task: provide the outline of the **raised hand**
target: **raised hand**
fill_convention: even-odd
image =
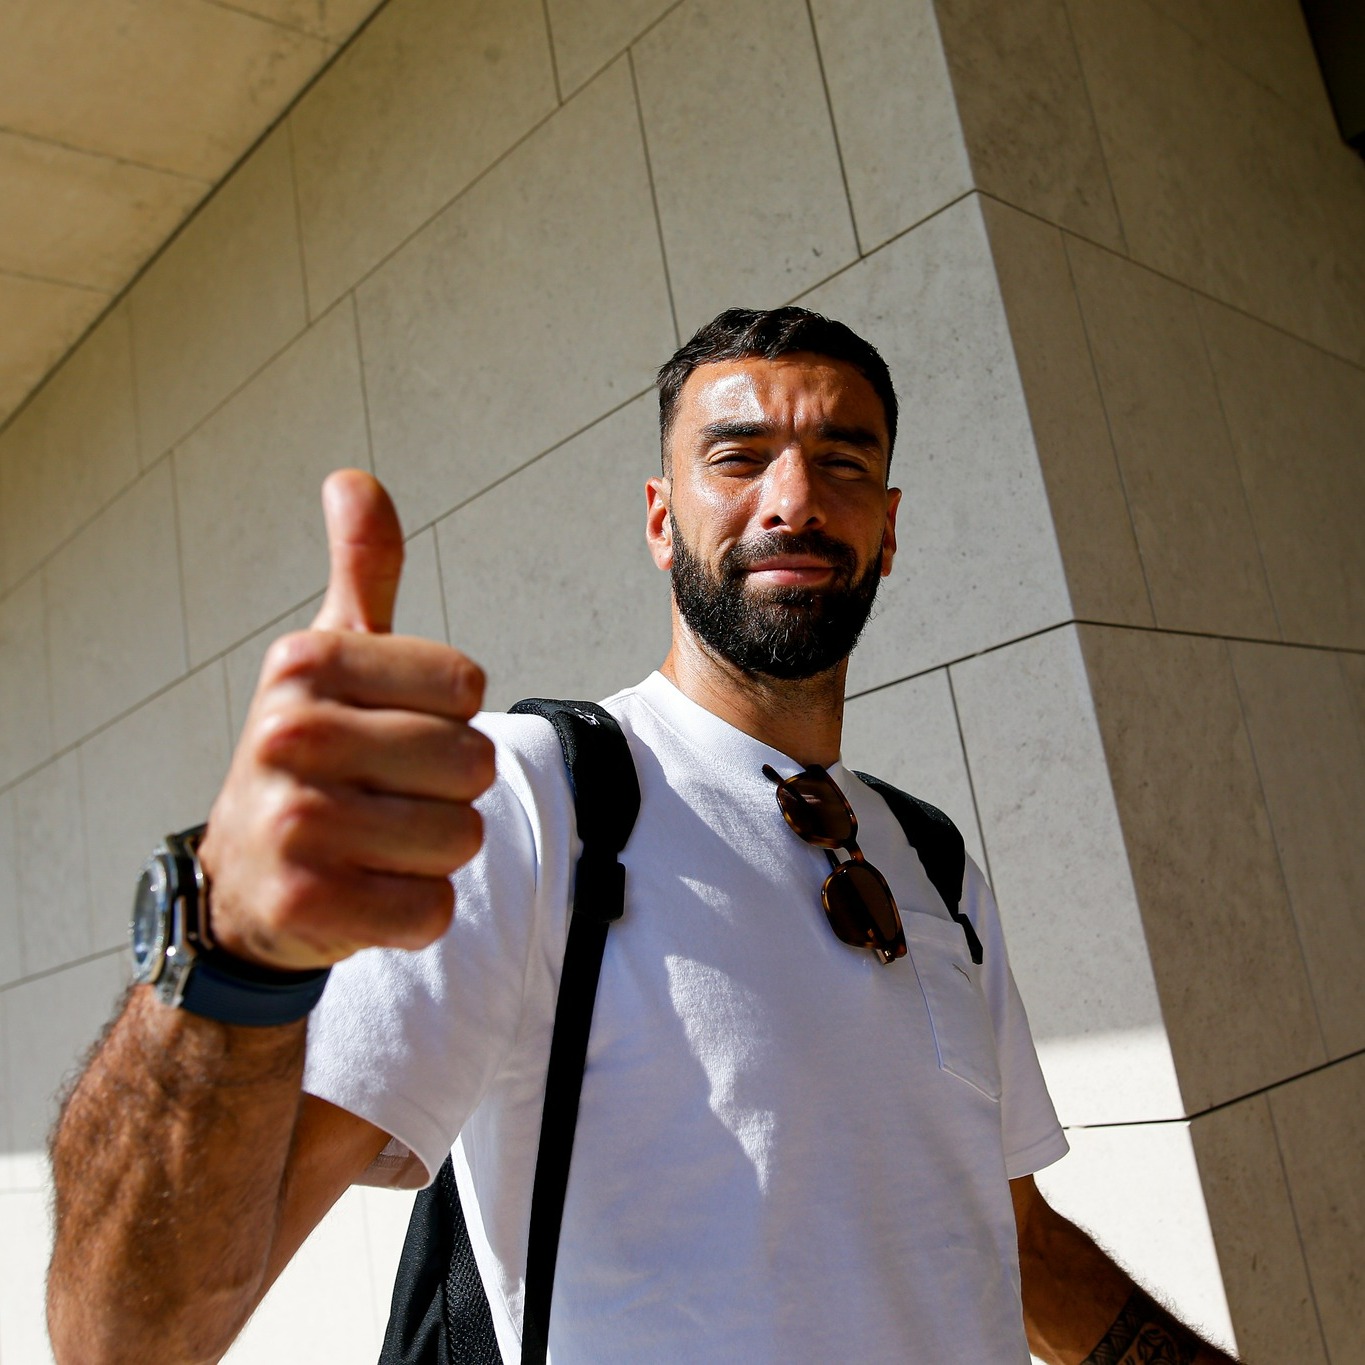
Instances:
[[[391,501],[378,481],[359,470],[331,474],[322,491],[332,565],[326,597],[311,629],[283,637],[271,646],[229,774],[211,813],[200,856],[212,884],[210,923],[217,944],[240,957],[288,970],[328,965],[368,945],[422,948],[445,932],[455,907],[448,875],[477,852],[483,829],[472,803],[493,781],[492,743],[467,724],[482,702],[483,672],[459,652],[436,642],[389,634],[403,559],[401,529]]]

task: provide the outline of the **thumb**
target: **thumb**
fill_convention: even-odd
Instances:
[[[332,472],[323,484],[322,497],[330,555],[330,575],[325,599],[313,623],[314,629],[386,634],[391,628],[404,554],[401,526],[394,506],[384,487],[371,474],[354,468]]]

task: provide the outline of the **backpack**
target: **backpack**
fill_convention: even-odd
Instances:
[[[510,707],[511,714],[539,714],[554,726],[567,768],[582,849],[576,870],[571,916],[552,1037],[532,1197],[523,1314],[522,1365],[545,1365],[549,1316],[560,1229],[596,989],[609,925],[624,912],[624,869],[618,859],[633,829],[640,802],[638,781],[626,739],[615,719],[601,707],[587,702],[527,699]],[[448,1155],[433,1184],[417,1194],[399,1263],[379,1365],[501,1365],[502,1359],[456,1185],[452,1160]],[[964,933],[974,964],[983,960],[977,931],[959,908],[966,854],[961,834],[946,813],[878,779],[860,771],[854,775],[884,798],[916,851],[930,880]]]

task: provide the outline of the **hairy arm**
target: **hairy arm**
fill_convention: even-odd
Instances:
[[[191,1362],[216,1360],[230,1344],[269,1284],[322,1215],[384,1145],[385,1134],[365,1121],[300,1093],[305,1024],[251,1029],[224,1025],[161,1006],[146,988],[133,990],[65,1106],[52,1142],[57,1235],[48,1288],[49,1329],[58,1361],[115,1362],[161,1359]]]
[[[1235,1365],[1234,1359],[1207,1342],[1161,1307],[1101,1250],[1086,1233],[1053,1210],[1042,1197],[1031,1176],[1011,1181],[1019,1243],[1025,1326],[1031,1351],[1050,1365]]]

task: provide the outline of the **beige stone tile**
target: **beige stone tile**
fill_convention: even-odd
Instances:
[[[183,616],[175,528],[175,511],[169,462],[163,462],[144,475],[49,560],[43,569],[48,635],[54,739],[58,745],[67,745],[177,678],[186,668]]]
[[[49,1197],[45,1191],[19,1191],[0,1194],[0,1218],[7,1232],[0,1240],[0,1358],[32,1365],[49,1365],[53,1358],[46,1328],[44,1310],[46,1265],[50,1255],[51,1235]]]
[[[548,0],[546,10],[553,39],[556,65],[561,91],[566,97],[582,85],[675,4],[677,0]]]
[[[24,974],[46,971],[91,952],[89,900],[78,766],[74,753],[68,753],[26,778],[13,788],[13,802],[21,955]]]
[[[1338,660],[1348,692],[1352,699],[1353,706],[1360,732],[1361,741],[1365,744],[1365,658],[1360,655],[1340,654]]]
[[[669,637],[669,580],[654,567],[644,544],[644,482],[659,468],[654,398],[648,394],[445,518],[436,528],[451,642],[483,666],[488,676],[486,707],[497,710],[524,696],[600,698],[639,681],[664,659]]]
[[[305,326],[305,304],[287,135],[281,129],[269,137],[217,193],[139,281],[130,298],[144,462],[151,463]]]
[[[334,43],[344,43],[369,16],[382,5],[383,0],[219,0],[233,8],[283,25],[300,29]]]
[[[1279,632],[1238,467],[1221,414],[1218,394],[1189,291],[1109,253],[1072,239],[1068,251],[1158,626],[1167,628],[1276,639]]]
[[[1065,627],[953,665],[951,676],[991,873],[1009,941],[1015,976],[1027,1008],[1054,1102],[1064,1123],[1109,1123],[1170,1118],[1184,1112],[1163,1024],[1163,1018],[1081,653],[1074,629]]]
[[[1092,109],[1062,0],[1029,0],[1003,5],[987,0],[937,0],[938,20],[977,186],[986,192],[1092,240],[1120,248],[1123,238]]]
[[[139,465],[129,322],[126,308],[120,305],[101,321],[35,395],[6,433],[4,450],[0,450],[0,494],[7,506],[3,554],[13,579],[29,571],[137,477]]]
[[[898,518],[898,553],[894,571],[883,585],[872,621],[850,665],[849,690],[861,692],[1068,619],[1072,615],[1038,459],[988,245],[976,200],[967,200],[940,214],[801,299],[802,303],[848,323],[876,345],[888,362],[902,405],[903,416],[891,481],[907,490]]]
[[[332,45],[308,34],[285,29],[219,4],[185,4],[175,0],[110,0],[94,6],[80,0],[20,0],[6,7],[0,53],[0,126],[209,182],[219,178],[284,108],[333,51]]]
[[[1137,260],[1358,362],[1365,360],[1365,262],[1357,248],[1365,229],[1365,180],[1357,158],[1324,123],[1298,116],[1279,98],[1146,4],[1071,2],[1069,8],[1130,252]]]
[[[1068,1130],[1071,1153],[1038,1175],[1039,1188],[1058,1210],[1089,1231],[1140,1283],[1148,1284],[1184,1319],[1215,1340],[1231,1345],[1232,1330],[1188,1123],[1172,1122]]]
[[[210,184],[0,130],[0,173],[7,190],[0,202],[0,270],[111,292],[119,291],[208,191]]]
[[[53,750],[48,698],[49,674],[41,576],[33,575],[0,601],[0,728],[0,783],[7,783],[46,760]]]
[[[375,1325],[364,1212],[359,1190],[350,1190],[330,1210],[266,1296],[233,1347],[222,1358],[229,1365],[277,1365],[281,1360],[308,1361],[367,1362],[377,1358],[383,1335],[383,1324]],[[326,1314],[315,1310],[322,1301],[329,1305]]]
[[[1190,1130],[1239,1352],[1246,1360],[1328,1365],[1267,1100],[1262,1094],[1201,1116],[1191,1123]]]
[[[434,528],[429,528],[406,541],[402,577],[394,617],[394,632],[447,642],[447,630]]]
[[[1270,1104],[1329,1360],[1351,1361],[1365,1335],[1365,1287],[1359,1250],[1365,1240],[1365,1059],[1359,1055],[1272,1091]]]
[[[976,814],[972,790],[947,671],[937,670],[889,687],[849,699],[844,715],[843,758],[848,767],[873,774],[939,807],[951,817],[963,835],[968,852],[983,869],[988,866]]]
[[[932,0],[913,0],[908,4],[890,0],[813,0],[812,13],[861,250],[871,250],[971,189],[973,181]]]
[[[1365,538],[1360,535],[1360,509],[1365,506],[1365,470],[1361,433],[1365,431],[1365,375],[1357,368],[1221,306],[1200,299],[1199,314],[1277,611],[1287,640],[1359,648],[1365,647]]]
[[[132,891],[141,864],[164,834],[190,827],[204,820],[226,772],[229,758],[229,726],[223,671],[215,664],[192,675],[85,742],[78,750],[92,905],[92,950],[97,952],[126,944]]]
[[[1365,978],[1365,926],[1360,911],[1365,902],[1365,849],[1360,838],[1360,814],[1365,811],[1365,751],[1336,658],[1328,652],[1234,643],[1230,652],[1260,778],[1329,1055],[1336,1057],[1365,1048],[1365,1005],[1359,986]]]
[[[1221,641],[1084,626],[1082,645],[1156,980],[1187,1111],[1196,1112],[1324,1062],[1325,1050],[1225,645]]]
[[[319,489],[332,468],[368,465],[368,445],[353,311],[347,301],[320,320],[175,449],[174,463],[191,665],[196,665],[242,640],[325,585],[328,560]]]
[[[674,336],[630,74],[624,59],[603,73],[361,286],[357,292],[376,471],[393,493],[407,526],[417,529],[649,385],[655,368],[674,348]]]
[[[321,593],[257,633],[227,654],[223,660],[229,712],[230,729],[234,745],[239,737],[256,690],[262,664],[270,644],[278,637],[308,627],[321,605]]]
[[[633,51],[640,99],[679,328],[684,338],[721,309],[732,305],[771,306],[787,301],[857,257],[857,248],[809,17],[802,0],[754,0],[739,6],[720,0],[686,0],[643,38]],[[748,92],[762,91],[761,99],[738,95],[737,79]]]
[[[446,204],[557,105],[542,0],[394,0],[293,111],[291,121],[310,308],[316,316]]]
[[[20,933],[17,859],[18,853],[15,829],[14,800],[12,790],[0,791],[0,987],[23,975]],[[0,1110],[4,1109],[4,1098],[0,1095]]]
[[[981,203],[1009,327],[1075,614],[1082,619],[1137,625],[1155,624],[1137,542],[1060,230],[984,197]]]
[[[74,1078],[83,1059],[113,1013],[126,981],[125,952],[106,954],[3,991],[3,1025],[9,1057],[9,1086],[13,1149],[17,1152],[38,1153],[44,1151],[46,1135],[57,1112],[57,1099],[65,1082]]]
[[[1333,115],[1301,7],[1293,0],[1150,0],[1156,10],[1234,66],[1275,93],[1326,129],[1334,130]]]
[[[0,330],[0,423],[7,419],[110,302],[110,296],[100,291],[0,273],[0,316],[6,323]]]

